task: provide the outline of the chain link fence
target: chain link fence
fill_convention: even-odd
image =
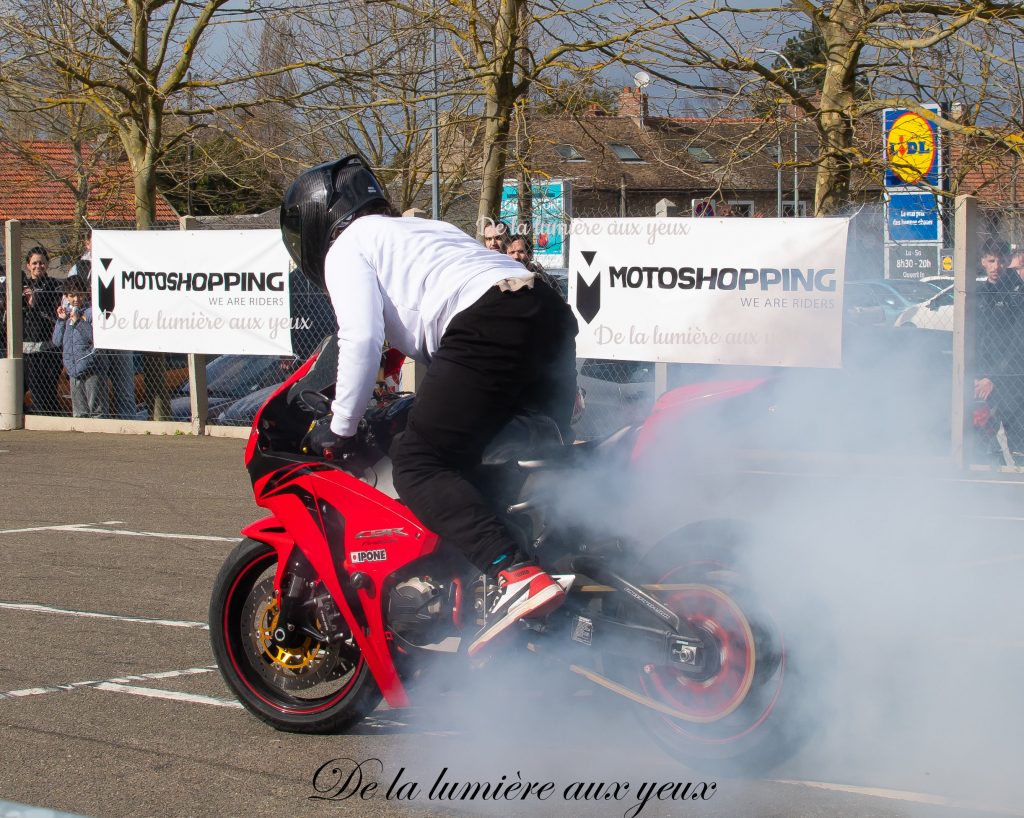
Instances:
[[[969,415],[973,432],[968,453],[973,464],[1024,467],[1024,298],[1024,238],[1019,210],[979,208],[975,241],[977,266],[969,277],[966,307],[969,313],[966,325],[972,336],[967,345],[968,394],[973,398]],[[931,311],[932,320],[946,328],[953,316],[952,295]]]
[[[660,374],[652,362],[587,359],[578,360],[578,381],[586,392],[586,411],[574,430],[578,439],[594,439],[645,419],[654,404],[659,382],[668,388],[751,377],[787,386],[804,406],[808,425],[847,426],[833,429],[826,446],[860,453],[949,455],[955,411],[952,383],[953,360],[963,353],[968,381],[965,391],[965,449],[968,463],[991,466],[1023,466],[1024,458],[1024,252],[1024,222],[1018,209],[980,209],[972,227],[974,259],[969,264],[964,310],[969,316],[963,350],[954,349],[957,308],[952,271],[918,269],[912,278],[897,274],[884,235],[885,211],[875,204],[853,209],[844,295],[843,368],[839,371],[668,364]],[[248,427],[262,402],[336,326],[330,300],[295,270],[290,277],[293,356],[196,356],[195,365],[206,369],[207,424]],[[192,421],[188,356],[184,354],[97,350],[96,358],[106,402],[99,417]],[[67,416],[75,413],[74,386],[51,335],[55,322],[49,318],[66,297],[61,284],[77,261],[68,251],[51,259],[52,284],[39,289],[38,303],[47,320],[30,331],[26,310],[24,339],[42,345],[25,351],[25,402],[28,413]],[[621,201],[576,202],[577,216],[618,217]],[[40,235],[50,235],[58,247],[76,247],[74,237],[29,228],[22,239],[23,257]],[[211,219],[190,222],[191,230],[276,226]],[[382,357],[381,382],[398,389],[399,368],[394,355]],[[786,447],[811,449],[822,445],[821,436],[792,434],[785,441]],[[946,211],[946,244],[953,247],[952,207]],[[649,201],[637,212],[626,203],[627,216],[652,215]],[[565,296],[568,270],[552,269]],[[684,205],[678,215],[691,215]]]

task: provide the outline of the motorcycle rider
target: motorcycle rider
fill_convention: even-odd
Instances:
[[[464,474],[480,463],[485,447],[512,418],[527,411],[548,415],[568,435],[575,396],[575,316],[553,288],[534,285],[534,274],[514,260],[486,248],[452,224],[424,219],[397,217],[380,182],[357,154],[304,171],[288,188],[281,209],[282,235],[291,257],[311,281],[328,292],[338,320],[339,353],[337,382],[330,423],[318,423],[310,433],[311,450],[331,459],[354,447],[353,438],[372,392],[384,339],[417,361],[429,364],[404,431],[392,446],[394,484],[403,502],[434,532],[457,547],[498,586],[483,627],[467,649],[472,657],[524,617],[545,615],[559,606],[566,596],[561,586],[534,562],[517,562],[517,543]]]

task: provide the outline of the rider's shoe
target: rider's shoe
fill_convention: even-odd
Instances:
[[[499,572],[497,578],[498,588],[488,611],[486,624],[467,650],[470,657],[476,656],[499,636],[521,619],[546,615],[560,606],[565,599],[565,592],[559,583],[535,564],[521,564]]]

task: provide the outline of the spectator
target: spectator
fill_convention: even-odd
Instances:
[[[25,385],[31,396],[33,413],[55,415],[60,413],[56,387],[61,368],[60,356],[52,342],[57,307],[60,302],[59,284],[48,275],[49,257],[47,250],[41,246],[33,246],[26,255],[26,271],[23,277],[23,346]]]
[[[134,354],[131,350],[108,349],[99,348],[96,352],[98,369],[102,381],[109,380],[111,393],[113,416],[122,419],[131,419],[136,416],[137,406],[135,390]],[[92,245],[91,233],[86,235],[83,242],[84,248],[83,254],[68,273],[68,279],[77,278],[85,282],[86,290],[91,294]]]
[[[528,237],[523,234],[511,237],[506,247],[506,255],[521,263],[528,270],[536,274],[537,279],[552,287],[556,292],[560,292],[556,282],[544,269],[542,265],[534,259],[532,245]]]
[[[1006,241],[990,240],[983,246],[980,261],[986,279],[977,283],[975,298],[977,315],[975,397],[980,400],[986,400],[1002,421],[1010,447],[1015,452],[1024,451],[1020,426],[1024,418],[1024,348],[1020,336],[1021,323],[1013,298],[1015,276],[1006,267],[1011,251]]]
[[[1019,292],[1024,290],[1024,248],[1017,248],[1012,254],[1008,266],[1010,272],[1014,274],[1010,279],[1015,290]]]
[[[505,254],[511,234],[509,226],[502,221],[493,222],[489,220],[487,225],[483,228],[483,245],[489,249]]]
[[[101,417],[106,414],[108,399],[106,378],[101,375],[99,362],[93,346],[92,310],[89,304],[89,294],[84,278],[79,275],[66,279],[63,290],[68,306],[60,305],[56,311],[57,318],[52,337],[53,343],[62,349],[63,364],[68,374],[71,388],[72,411],[74,417]]]
[[[68,273],[68,278],[79,277],[86,283],[87,287],[91,290],[91,233],[86,235],[83,241],[84,251],[78,260]]]

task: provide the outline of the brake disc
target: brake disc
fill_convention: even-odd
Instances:
[[[243,625],[248,630],[245,641],[254,665],[265,681],[283,690],[292,691],[310,689],[318,684],[342,677],[355,666],[346,655],[351,646],[341,640],[332,644],[322,642],[308,635],[297,646],[286,648],[276,643],[272,635],[277,625],[280,613],[279,601],[274,590],[272,577],[268,577],[252,588],[243,610]]]

